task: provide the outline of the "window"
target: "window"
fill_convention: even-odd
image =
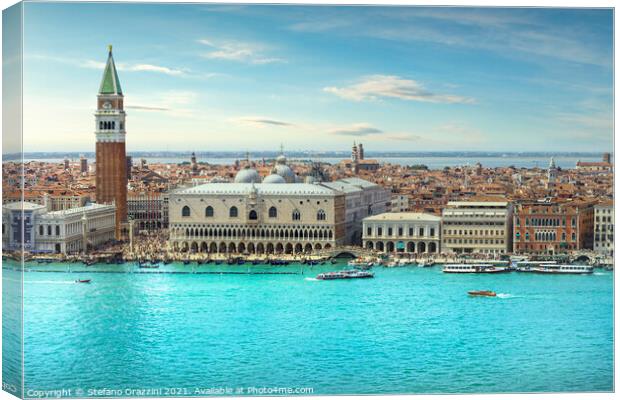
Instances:
[[[382,236],[382,231],[384,230],[380,227],[378,228],[377,229],[377,236]]]
[[[392,236],[393,234],[393,230],[390,226],[388,229],[388,233],[387,234],[388,236]]]
[[[252,220],[257,220],[257,212],[255,210],[251,210],[249,214],[249,219]]]
[[[435,230],[434,228],[430,228],[430,236],[435,236]]]
[[[403,236],[403,229],[402,227],[398,227],[398,234],[399,238],[401,236]]]
[[[44,235],[44,228],[41,224],[39,227],[39,235]],[[3,225],[3,230],[4,228],[4,223]],[[3,231],[4,233],[4,230]]]
[[[277,218],[277,210],[274,206],[270,207],[268,212],[269,218]]]
[[[214,215],[214,210],[212,206],[207,206],[205,210],[205,216],[208,217],[213,217]]]
[[[233,206],[232,206],[229,211],[229,217],[232,218],[237,218],[238,216],[238,211],[237,207]]]
[[[52,234],[51,225],[48,225],[47,228],[47,235],[51,236]]]
[[[60,236],[60,227],[61,226],[57,225],[55,227],[55,232],[56,236]]]
[[[298,210],[294,210],[292,213],[292,220],[297,221],[301,219],[301,215],[299,211]]]
[[[367,227],[367,236],[371,236],[372,234],[372,229],[371,227]]]
[[[419,236],[424,236],[424,228],[419,228]]]
[[[317,212],[317,220],[320,221],[324,221],[326,219],[326,215],[324,211],[322,209]]]
[[[190,215],[190,208],[188,206],[184,206],[182,209],[182,217],[189,217]]]

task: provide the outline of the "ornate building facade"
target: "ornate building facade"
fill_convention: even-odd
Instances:
[[[116,207],[116,225],[115,234],[117,240],[122,238],[122,228],[127,220],[127,164],[125,146],[125,115],[123,103],[124,98],[113,59],[111,45],[109,51],[107,61],[97,97],[97,109],[95,113],[96,155],[96,202],[108,204],[114,203]]]
[[[283,183],[210,183],[190,188],[177,190],[171,193],[169,201],[169,218],[170,246],[173,250],[210,253],[291,254],[308,253],[332,248],[343,243],[345,235],[345,194],[317,184]]]

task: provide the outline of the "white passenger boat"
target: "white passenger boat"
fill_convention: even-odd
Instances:
[[[546,264],[538,267],[533,268],[531,272],[535,273],[544,274],[593,274],[593,267],[588,265],[566,265],[550,264]]]
[[[556,261],[531,261],[519,261],[515,263],[515,270],[518,272],[534,272],[534,270],[542,267],[549,266],[557,265]]]
[[[445,273],[501,273],[508,272],[512,271],[512,268],[508,267],[495,266],[491,264],[486,263],[484,264],[448,264],[444,266],[443,271]]]

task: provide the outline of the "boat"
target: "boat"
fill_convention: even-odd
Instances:
[[[417,265],[420,267],[425,268],[426,268],[434,266],[435,264],[433,260],[425,260],[427,261],[423,261]]]
[[[216,260],[213,262],[217,265],[220,265],[224,262],[221,260]]]
[[[253,260],[252,263],[252,265],[258,265],[262,262],[259,260]]]
[[[184,261],[183,259],[183,264],[186,265],[190,264],[190,260],[189,259],[185,259]]]
[[[336,264],[338,261],[335,259],[331,259],[330,262],[332,264]]]
[[[547,265],[543,265],[539,267],[532,268],[531,272],[535,273],[544,274],[593,274],[593,267],[588,265],[561,265],[555,264],[553,265],[549,264]]]
[[[520,272],[534,272],[534,268],[535,269],[541,268],[547,266],[557,265],[556,261],[533,261],[526,260],[522,261],[518,261],[513,264],[515,271]]]
[[[159,265],[155,264],[139,264],[139,268],[144,269],[154,269],[159,268]]]
[[[486,290],[480,290],[476,291],[468,291],[468,294],[471,296],[481,296],[492,297],[496,297],[497,295],[494,291]]]
[[[333,272],[329,272],[323,273],[317,275],[316,279],[321,280],[330,280],[349,279],[372,278],[374,277],[374,273],[366,271],[357,270],[356,268],[352,270],[345,270]]]
[[[398,266],[398,263],[394,261],[392,261],[388,263],[384,266],[387,268],[393,268]]]
[[[443,271],[445,273],[501,273],[510,272],[513,270],[508,267],[497,267],[490,264],[448,264],[444,266]]]
[[[91,279],[79,279],[75,280],[75,283],[90,283],[91,281]]]
[[[307,263],[307,265],[311,266],[318,265],[319,263],[318,261],[312,260],[308,260]]]

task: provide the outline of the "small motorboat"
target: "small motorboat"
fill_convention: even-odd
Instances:
[[[481,296],[492,297],[496,297],[497,295],[494,291],[486,290],[481,290],[477,291],[468,291],[468,294],[471,296]]]
[[[74,282],[77,283],[90,283],[91,281],[91,279],[78,279]]]

